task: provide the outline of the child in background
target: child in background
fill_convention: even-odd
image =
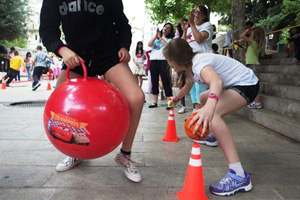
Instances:
[[[144,61],[145,63],[146,57],[145,52],[143,48],[143,42],[139,41],[137,44],[136,48],[133,54],[132,58],[135,65],[135,68],[133,73],[135,78],[136,78],[138,84],[140,88],[142,88],[143,80],[142,78],[145,73],[145,66]]]
[[[300,33],[299,29],[298,29],[295,27],[291,29],[291,32],[290,37],[293,42],[295,46],[294,49],[295,47],[295,56],[291,62],[291,64],[295,64],[299,65],[300,63]]]
[[[209,86],[209,90],[201,94],[201,103],[203,107],[193,112],[196,114],[189,124],[189,128],[194,123],[196,124],[193,133],[196,133],[200,125],[203,124],[202,136],[205,132],[207,128],[212,131],[220,144],[226,158],[229,168],[227,174],[220,180],[210,185],[210,191],[214,194],[223,196],[232,195],[241,191],[250,191],[252,187],[249,175],[242,167],[234,142],[231,132],[225,122],[222,118],[226,115],[234,112],[245,106],[247,102],[251,102],[256,97],[259,90],[259,82],[253,71],[237,61],[226,56],[209,53],[195,53],[186,41],[178,38],[173,40],[164,48],[163,53],[169,64],[176,71],[185,71],[187,77],[185,86],[178,92],[176,96],[172,97],[171,101],[175,104],[184,96],[189,92],[195,82]]]
[[[181,72],[177,72],[177,76],[178,78],[177,83],[178,82],[179,89],[180,89],[184,86],[185,82],[185,73]],[[177,26],[175,34],[175,37],[173,38],[181,38],[183,34],[183,30],[181,26],[181,22],[177,25]],[[178,111],[179,114],[184,114],[186,111],[186,106],[185,97],[183,97],[180,102],[181,102],[181,107]],[[183,22],[188,23],[188,20],[187,19],[182,19],[181,21],[185,21]],[[178,81],[179,80],[180,80],[182,81]],[[184,77],[181,77],[182,76]]]
[[[285,53],[286,51],[287,57],[289,57],[294,56],[296,53],[296,48],[295,44],[291,38],[288,38],[287,40],[287,44],[284,46]]]
[[[18,51],[14,51],[14,57],[12,57],[10,63],[10,67],[7,74],[4,78],[4,80],[8,80],[6,82],[6,86],[9,87],[9,85],[12,81],[16,77],[20,70],[21,64],[25,69],[25,63],[23,59],[19,56],[19,52]],[[0,80],[0,83],[2,83],[2,80]]]
[[[212,53],[216,54],[220,54],[218,52],[218,45],[215,43],[213,43],[212,46]]]
[[[31,80],[31,76],[32,62],[32,56],[31,52],[27,52],[26,55],[25,59],[26,69],[28,80],[29,81]]]
[[[263,28],[259,26],[255,27],[253,27],[245,30],[243,34],[241,36],[242,39],[249,44],[246,54],[246,66],[253,70],[257,77],[259,75],[260,69],[259,56],[263,47],[265,44],[265,32]],[[261,109],[262,107],[259,96],[258,94],[254,101],[250,103],[250,104],[246,106],[251,109]],[[246,37],[249,31],[251,31],[251,33],[250,37]]]

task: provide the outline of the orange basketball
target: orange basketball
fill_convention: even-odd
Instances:
[[[209,129],[206,129],[206,130],[203,137],[201,137],[201,133],[203,128],[203,125],[201,124],[198,130],[194,135],[193,132],[193,131],[196,125],[197,121],[195,121],[193,125],[189,128],[188,127],[189,124],[192,119],[196,114],[197,113],[194,113],[186,120],[185,125],[185,129],[186,135],[190,138],[194,140],[202,140],[208,136],[209,134]]]

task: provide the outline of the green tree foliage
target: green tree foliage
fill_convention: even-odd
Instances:
[[[11,41],[16,39],[20,37],[26,37],[27,30],[26,25],[27,20],[29,15],[28,2],[28,0],[0,0],[0,40],[6,40]]]
[[[267,0],[258,0],[256,1],[249,1],[246,5],[246,13],[249,19],[254,23],[258,25],[263,26],[266,28],[275,30],[279,29],[284,28],[290,25],[293,25],[300,22],[300,0],[275,0],[271,1]]]
[[[300,24],[300,0],[284,0],[283,3],[283,12],[285,13],[289,13],[290,15],[294,15],[296,16],[295,20],[292,21],[291,24],[292,25]]]
[[[5,40],[0,40],[0,44],[1,44],[8,48],[13,47],[17,47],[26,48],[26,47],[28,43],[28,41],[27,37],[18,37],[20,38],[11,41]]]
[[[148,12],[151,16],[152,21],[156,23],[161,23],[165,22],[178,23],[178,21],[182,18],[188,18],[189,14],[190,11],[194,8],[199,5],[206,5],[208,8],[210,12],[230,12],[231,2],[231,0],[145,0],[146,7],[148,11]]]

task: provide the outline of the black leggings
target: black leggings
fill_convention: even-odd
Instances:
[[[171,97],[172,95],[171,78],[169,70],[169,66],[166,60],[151,60],[150,65],[150,69],[152,85],[152,94],[154,95],[158,95],[159,93],[159,74],[161,77],[162,81],[166,97]]]
[[[9,78],[6,83],[8,85],[11,83],[14,78],[16,78],[17,75],[19,71],[15,70],[11,68],[9,68],[7,74],[8,75],[5,75],[4,79],[5,81],[8,77]]]

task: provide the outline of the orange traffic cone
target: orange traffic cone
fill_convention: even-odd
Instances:
[[[51,90],[52,89],[51,86],[50,82],[48,82],[47,89],[47,90]]]
[[[184,185],[183,190],[182,192],[177,192],[177,196],[179,200],[208,200],[208,199],[205,194],[204,183],[202,167],[201,157],[200,146],[198,143],[194,143],[191,154]]]
[[[6,84],[3,78],[2,81],[1,89],[6,89]]]
[[[32,76],[30,80],[32,83],[34,80]]]
[[[177,136],[176,129],[175,118],[174,114],[174,110],[172,107],[170,110],[167,126],[164,138],[163,137],[163,141],[168,142],[177,142],[179,140]]]

